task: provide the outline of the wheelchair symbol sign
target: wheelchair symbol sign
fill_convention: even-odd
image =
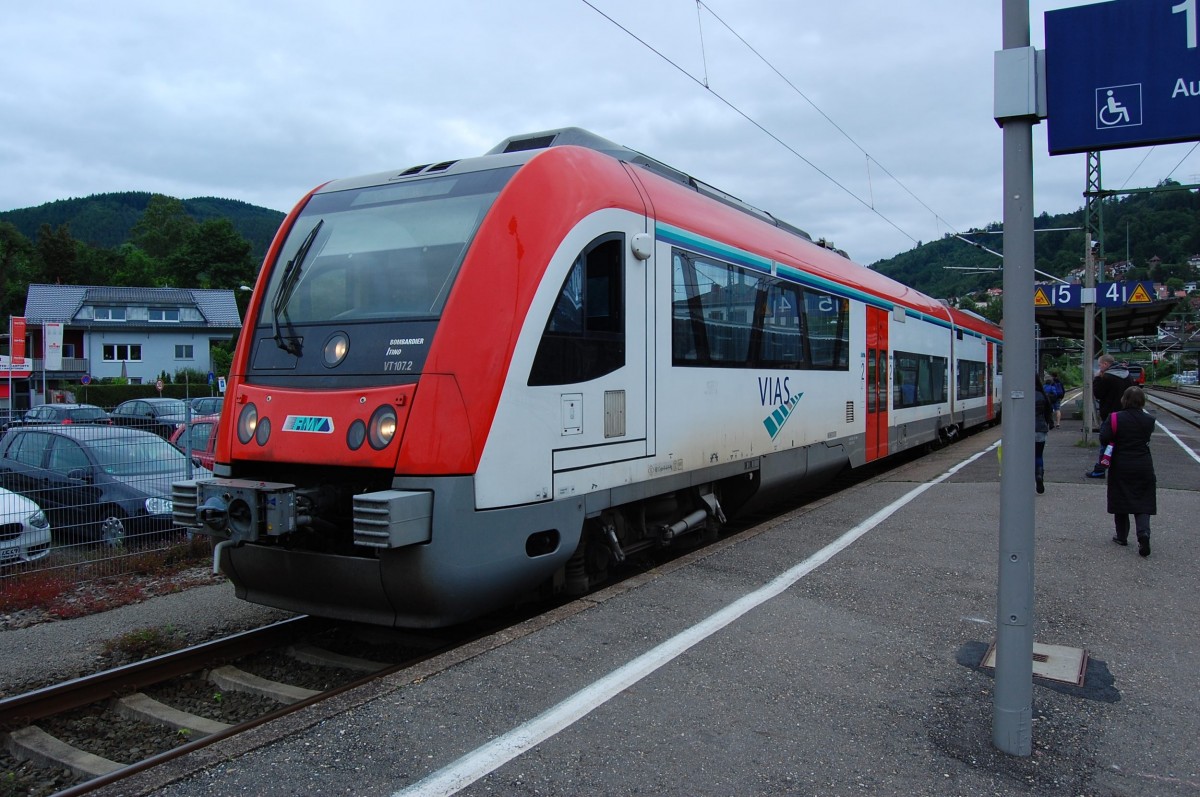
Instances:
[[[1102,87],[1095,89],[1096,129],[1101,130],[1140,126],[1142,122],[1142,107],[1141,84],[1127,84],[1128,85]]]

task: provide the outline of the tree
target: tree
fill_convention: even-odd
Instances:
[[[0,312],[8,316],[23,315],[24,309],[23,304],[29,281],[28,277],[33,253],[33,245],[12,223],[2,222],[0,226]]]
[[[49,224],[42,224],[39,228],[36,245],[36,254],[41,263],[43,278],[48,282],[67,284],[78,284],[77,261],[77,246],[67,224],[62,224],[52,230]]]
[[[994,323],[1001,324],[1003,315],[1003,298],[999,296],[994,296],[989,298],[985,306],[981,307],[978,312],[983,316]]]
[[[206,288],[236,288],[241,284],[253,281],[256,269],[251,256],[251,243],[238,233],[229,219],[221,218],[206,221],[191,230],[184,245],[167,260],[167,270],[173,284],[181,287],[193,285]]]
[[[180,200],[155,193],[151,198],[144,212],[132,229],[130,240],[152,258],[164,260],[177,253],[186,243],[190,234],[196,223],[186,212],[183,204]]]

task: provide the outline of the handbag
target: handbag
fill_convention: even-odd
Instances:
[[[1099,466],[1103,469],[1108,469],[1111,464],[1111,459],[1114,449],[1114,443],[1109,443],[1105,448],[1099,459]],[[1110,422],[1115,440],[1117,428],[1117,413],[1113,412],[1110,416]]]

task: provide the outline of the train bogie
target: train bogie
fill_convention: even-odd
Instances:
[[[580,131],[566,130],[507,142],[485,157],[334,183],[317,190],[290,214],[269,253],[235,358],[213,481],[176,484],[176,523],[214,536],[218,562],[247,600],[313,614],[403,626],[434,626],[466,620],[536,591],[583,593],[638,551],[713,537],[731,513],[762,498],[996,418],[999,329],[953,311],[811,242],[805,234],[650,159]]]

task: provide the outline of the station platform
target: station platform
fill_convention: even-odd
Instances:
[[[992,746],[993,672],[980,664],[995,636],[1000,474],[995,448],[1001,429],[988,430],[747,532],[532,621],[102,790],[100,794],[212,795],[391,794],[618,795],[1200,795],[1200,537],[1200,461],[1160,429],[1152,442],[1159,484],[1150,558],[1113,543],[1103,481],[1083,477],[1097,455],[1071,423],[1050,433],[1046,454],[1046,492],[1036,500],[1035,641],[1087,651],[1083,685],[1034,677],[1031,756],[1008,756]]]

